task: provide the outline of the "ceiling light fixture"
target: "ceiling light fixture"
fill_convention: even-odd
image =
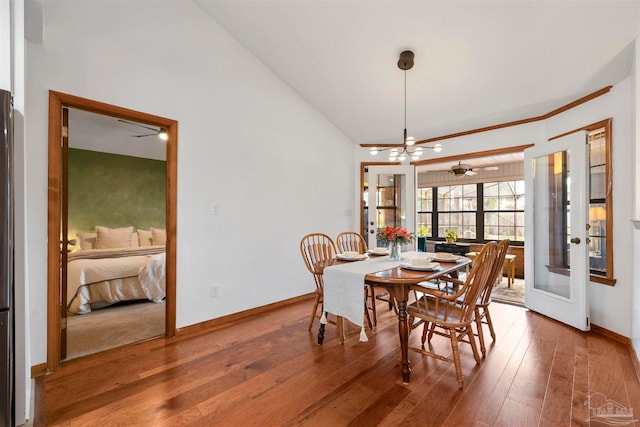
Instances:
[[[406,50],[401,53],[397,64],[400,69],[404,71],[404,120],[403,141],[402,148],[396,147],[379,149],[376,147],[371,147],[370,150],[371,155],[377,155],[378,152],[389,150],[389,160],[394,161],[398,160],[403,161],[408,157],[415,161],[419,159],[423,152],[423,147],[417,147],[414,149],[408,149],[415,144],[415,138],[407,136],[406,115],[406,71],[412,68],[414,64],[414,52]],[[424,147],[439,152],[443,149],[441,144],[437,144],[431,147]]]
[[[122,119],[117,119],[117,121],[123,123],[143,128],[153,132],[145,134],[137,135],[132,135],[132,137],[139,138],[151,136],[156,136],[160,139],[164,141],[168,141],[168,133],[166,129],[162,128],[155,127],[149,126],[134,122]]]

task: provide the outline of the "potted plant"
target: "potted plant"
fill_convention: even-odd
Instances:
[[[457,239],[457,235],[456,231],[452,230],[446,230],[446,242],[450,244],[455,243]]]

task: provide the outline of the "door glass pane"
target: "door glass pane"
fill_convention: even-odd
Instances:
[[[417,211],[418,209],[417,228],[416,232],[418,237],[432,237],[432,228],[431,228],[433,204],[433,189],[429,187],[427,188],[419,188],[418,190]]]
[[[393,227],[399,226],[402,227],[407,227],[406,222],[406,213],[404,209],[407,204],[405,199],[406,197],[406,180],[404,175],[384,174],[380,174],[378,177],[376,197],[376,220],[377,228],[376,233],[388,226]],[[384,242],[377,240],[377,246],[385,246]]]
[[[363,208],[362,210],[361,227],[361,231],[366,241],[366,236],[368,236],[369,230],[369,207],[368,209],[369,203],[368,204],[369,195],[368,191],[369,187],[368,174],[368,169],[365,168],[363,178],[362,204]]]
[[[597,130],[589,135],[589,147],[590,169],[590,199],[604,199],[606,196],[606,178],[605,174],[606,170],[606,142],[604,128]]]
[[[568,212],[570,204],[570,183],[568,167],[569,151],[562,151],[536,158],[533,164],[533,181],[534,189],[533,194],[527,197],[534,197],[535,214],[534,219],[534,230],[538,230],[534,236],[535,260],[534,289],[548,292],[564,298],[571,298],[570,291],[570,276],[568,240]]]
[[[589,209],[589,222],[590,226],[589,231],[589,253],[590,269],[598,273],[606,273],[606,211],[604,203],[591,203]]]

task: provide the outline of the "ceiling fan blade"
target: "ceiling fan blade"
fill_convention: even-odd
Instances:
[[[467,170],[466,173],[466,175],[470,176],[477,175],[477,172],[476,172],[472,170]]]
[[[489,166],[487,167],[483,167],[482,170],[491,171],[499,170],[499,167],[497,166]]]
[[[159,129],[157,128],[152,127],[129,121],[121,119],[117,119],[118,122],[125,123],[131,125],[136,126],[150,130],[155,132],[159,132]],[[145,136],[150,136],[148,135],[142,135]]]

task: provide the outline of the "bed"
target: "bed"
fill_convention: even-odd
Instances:
[[[69,314],[85,314],[118,302],[138,300],[147,300],[159,303],[165,301],[165,270],[166,261],[164,240],[158,239],[154,242],[151,238],[143,242],[143,234],[137,232],[150,233],[142,229],[134,232],[132,227],[117,229],[107,229],[107,231],[120,231],[123,236],[129,233],[129,240],[115,239],[110,241],[103,239],[101,244],[100,237],[109,235],[100,232],[100,227],[96,227],[95,238],[89,232],[82,237],[79,232],[80,248],[68,254],[67,267],[67,309]]]

